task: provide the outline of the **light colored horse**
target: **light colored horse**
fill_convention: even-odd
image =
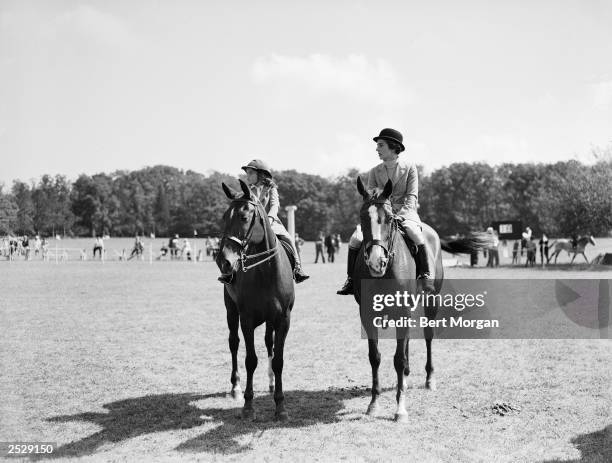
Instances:
[[[585,259],[587,263],[589,262],[584,252],[587,244],[591,244],[595,246],[595,241],[592,235],[591,235],[578,238],[576,248],[573,248],[572,243],[570,239],[560,239],[555,241],[551,243],[550,248],[555,248],[547,261],[548,264],[554,255],[556,265],[558,255],[564,250],[568,252],[568,256],[574,253],[570,263],[571,265],[578,254],[582,254]]]

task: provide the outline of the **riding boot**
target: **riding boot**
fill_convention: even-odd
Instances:
[[[294,246],[295,260],[295,265],[294,278],[297,284],[298,284],[310,278],[310,276],[303,271],[301,264],[301,259],[299,254],[295,248]]]
[[[435,293],[434,281],[433,276],[430,269],[429,263],[428,250],[426,245],[422,244],[417,246],[416,262],[419,273],[417,279],[422,281],[422,288],[424,293]]]
[[[340,295],[349,295],[354,294],[354,289],[352,275],[353,270],[358,254],[359,250],[354,248],[348,247],[347,272],[347,279],[342,288],[336,292]]]

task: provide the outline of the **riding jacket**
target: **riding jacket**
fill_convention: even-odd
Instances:
[[[276,185],[251,185],[250,187],[251,191],[255,194],[267,213],[268,217],[272,217],[275,221],[279,221],[278,214],[280,206],[278,191]]]
[[[394,167],[387,168],[383,162],[371,169],[368,175],[367,189],[378,188],[381,192],[388,180],[392,180],[393,188],[392,193],[390,198],[394,212],[404,219],[414,221],[420,223],[420,219],[417,212],[418,190],[418,174],[416,165],[397,161]]]

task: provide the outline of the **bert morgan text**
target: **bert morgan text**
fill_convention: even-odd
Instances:
[[[375,328],[428,328],[471,328],[475,329],[494,328],[499,328],[499,320],[477,319],[466,319],[461,316],[441,319],[434,319],[432,320],[427,317],[422,316],[415,319],[405,316],[397,318],[389,318],[386,316],[378,316],[373,318],[372,323]]]

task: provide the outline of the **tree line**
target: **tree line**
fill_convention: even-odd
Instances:
[[[167,166],[154,166],[135,171],[117,171],[110,174],[81,175],[73,182],[61,175],[43,175],[39,180],[28,183],[18,180],[8,189],[0,187],[0,234],[91,236],[98,235],[124,236],[145,235],[169,236],[176,233],[183,236],[219,236],[222,229],[221,217],[227,206],[227,200],[220,186],[222,181],[238,189],[238,179],[216,171],[208,175]],[[537,234],[544,232],[551,236],[568,236],[574,233],[582,234],[607,235],[612,229],[612,160],[604,159],[590,165],[569,161],[552,164],[504,164],[494,167],[484,163],[456,163],[425,175],[419,165],[420,180],[419,211],[422,220],[430,224],[443,236],[483,230],[496,220],[520,220]],[[296,205],[296,227],[304,239],[313,240],[319,231],[339,233],[347,240],[358,222],[361,199],[356,190],[356,176],[366,177],[367,173],[351,170],[342,176],[330,178],[288,170],[273,172],[281,200],[281,219],[286,220],[285,205]]]

